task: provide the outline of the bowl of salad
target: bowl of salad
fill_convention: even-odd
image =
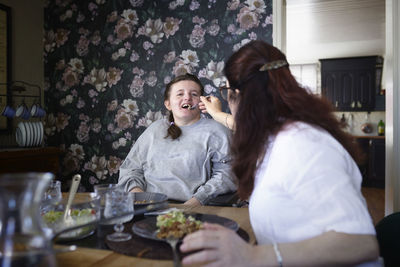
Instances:
[[[100,196],[93,194],[80,197],[73,202],[70,208],[70,212],[67,219],[64,218],[64,211],[67,200],[63,199],[60,203],[52,204],[43,208],[42,207],[41,215],[43,226],[47,231],[51,231],[52,235],[56,237],[56,241],[67,241],[81,239],[93,234],[96,228],[96,222],[98,222],[100,218]]]

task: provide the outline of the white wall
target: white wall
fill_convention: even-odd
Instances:
[[[384,55],[385,47],[385,1],[381,0],[286,0],[287,4],[286,14],[287,16],[287,41],[286,45],[287,56],[289,63],[293,64],[318,62],[318,59],[325,58],[348,57],[372,55]]]

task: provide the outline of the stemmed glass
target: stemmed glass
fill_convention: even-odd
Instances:
[[[42,199],[41,208],[42,212],[45,212],[50,206],[55,205],[61,202],[62,198],[61,186],[61,182],[57,180],[52,180],[45,191]]]
[[[129,215],[111,220],[112,224],[114,224],[114,233],[107,235],[106,238],[111,241],[117,242],[126,241],[131,239],[132,235],[123,231],[124,227],[123,223],[127,222],[133,219],[134,203],[134,194],[125,192],[119,189],[109,190],[106,194],[106,198],[104,214],[104,218],[111,218],[122,215],[122,214],[132,212],[132,215]]]

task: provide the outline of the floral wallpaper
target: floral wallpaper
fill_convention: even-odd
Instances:
[[[67,185],[73,174],[80,173],[82,178],[80,191],[92,191],[92,186],[101,183],[117,183],[119,167],[137,138],[152,122],[166,115],[163,103],[163,93],[168,82],[176,76],[187,72],[198,75],[205,87],[206,94],[220,95],[217,89],[223,78],[224,62],[232,53],[250,40],[261,39],[272,43],[272,0],[176,0],[172,1],[162,0],[54,0],[46,2],[45,9],[44,63],[45,69],[45,103],[48,115],[45,123],[46,145],[58,146],[64,149],[61,171],[57,178]]]

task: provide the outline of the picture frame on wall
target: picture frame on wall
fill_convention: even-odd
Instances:
[[[4,112],[7,107],[12,108],[12,101],[11,96],[10,83],[12,78],[11,73],[11,8],[0,3],[0,132],[8,132],[11,130],[12,118],[4,116]]]

